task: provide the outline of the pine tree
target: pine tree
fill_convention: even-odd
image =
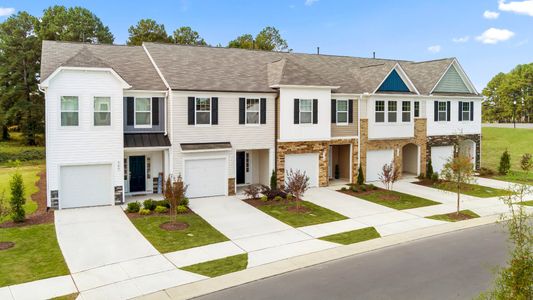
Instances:
[[[505,175],[509,172],[510,168],[510,156],[507,150],[505,150],[502,154],[501,156],[498,170],[501,175]]]
[[[358,169],[357,184],[359,185],[363,185],[364,183],[364,178],[363,171],[361,166],[360,164]]]
[[[25,203],[24,192],[24,184],[22,176],[17,170],[11,177],[10,184],[11,193],[11,197],[10,201],[11,209],[12,220],[15,222],[23,222],[25,219],[25,211],[23,207]]]

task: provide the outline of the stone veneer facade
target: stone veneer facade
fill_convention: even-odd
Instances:
[[[352,153],[352,172],[351,181],[352,183],[356,182],[358,165],[357,164],[358,148],[357,143],[357,139],[353,138],[351,139],[335,139],[328,141],[312,141],[290,142],[278,142],[277,149],[276,173],[279,186],[283,186],[285,179],[285,155],[290,154],[319,153],[319,186],[328,186],[329,182],[328,166],[329,154],[329,145],[351,145]]]
[[[414,144],[419,147],[420,155],[420,173],[425,174],[427,146],[426,140],[427,138],[427,120],[424,118],[416,118],[414,124],[414,138],[389,139],[371,140],[368,137],[368,119],[360,119],[361,155],[360,156],[361,164],[363,173],[366,180],[366,155],[368,150],[377,150],[394,149],[394,163],[396,168],[402,171],[402,161],[403,147],[408,144]]]
[[[463,135],[450,135],[428,136],[427,139],[427,144],[426,155],[429,157],[431,154],[431,147],[436,146],[434,147],[441,146],[454,146],[454,152],[457,153],[457,145],[460,140],[470,140],[476,143],[476,149],[475,166],[478,171],[480,167],[480,160],[481,138],[481,134],[465,134]]]
[[[231,196],[235,195],[236,194],[235,187],[235,178],[228,178],[228,195]]]

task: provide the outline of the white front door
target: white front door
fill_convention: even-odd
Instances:
[[[379,177],[382,171],[383,166],[386,164],[390,164],[393,160],[394,150],[392,149],[387,149],[385,150],[371,150],[367,151],[366,176],[365,181],[370,182],[379,180]]]
[[[227,162],[225,158],[214,158],[212,159],[199,159],[185,160],[185,170],[183,179],[187,186],[187,196],[191,198],[213,196],[226,195],[227,185],[228,185],[227,172]]]
[[[285,170],[286,172],[292,169],[294,171],[299,170],[305,173],[309,178],[309,187],[315,187],[319,186],[319,157],[318,153],[307,153],[305,154],[287,154],[285,157]]]
[[[59,203],[59,208],[71,208],[92,206],[113,205],[112,174],[112,168],[111,164],[102,164],[100,165],[90,165],[62,166],[60,169],[60,180]]]

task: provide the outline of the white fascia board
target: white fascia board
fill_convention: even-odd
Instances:
[[[321,89],[337,89],[341,87],[339,86],[324,86],[306,85],[271,85],[270,88],[302,88]]]
[[[432,94],[440,82],[444,77],[452,66],[454,66],[463,81],[466,85],[470,92],[479,95],[479,94],[475,87],[466,74],[464,70],[459,63],[455,57],[453,60],[448,66],[441,76],[432,89],[431,88],[430,94]]]
[[[111,68],[102,68],[80,67],[74,67],[62,66],[60,67],[59,67],[50,75],[39,85],[42,88],[48,88],[49,86],[50,81],[62,71],[65,70],[91,71],[109,72],[113,75],[119,80],[121,84],[123,89],[130,89],[131,87],[122,77]]]
[[[399,63],[396,63],[387,74],[383,79],[377,86],[371,94],[375,94],[387,78],[389,77],[393,70],[397,71],[400,77],[407,85],[410,91],[414,91],[417,95],[421,95],[420,94],[416,88]]]

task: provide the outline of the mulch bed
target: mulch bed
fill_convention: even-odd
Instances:
[[[54,210],[47,210],[46,193],[46,172],[42,171],[39,175],[39,180],[35,184],[39,190],[37,192],[31,195],[31,199],[37,203],[37,210],[32,214],[28,216],[25,221],[20,223],[16,223],[12,221],[7,221],[1,224],[0,223],[0,228],[8,228],[28,226],[42,224],[48,224],[54,222]]]
[[[455,212],[446,214],[445,215],[451,219],[453,219],[459,221],[466,220],[474,218],[473,217],[467,214],[466,214],[459,212],[459,214],[458,214]]]
[[[12,242],[0,242],[0,251],[9,249],[10,248],[14,247],[15,244]]]
[[[378,192],[388,191],[387,190],[379,188],[373,189],[369,187],[366,191],[361,191],[355,192],[350,189],[342,190],[338,190],[338,192],[344,193],[356,197],[362,195],[369,195]],[[384,194],[386,195],[382,195],[383,200],[399,200],[399,196],[390,194]]]
[[[183,230],[189,227],[189,224],[188,224],[184,222],[180,222],[168,221],[169,222],[161,223],[159,227],[164,230],[169,231]]]

